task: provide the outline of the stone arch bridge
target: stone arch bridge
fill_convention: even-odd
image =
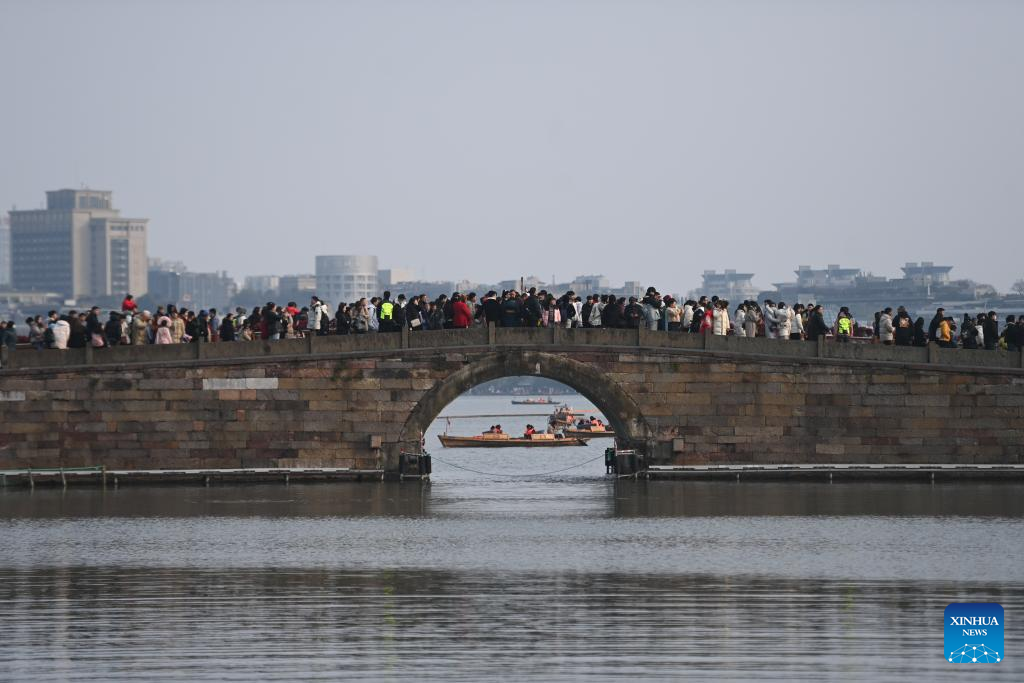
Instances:
[[[879,463],[1021,463],[1024,428],[1024,353],[783,341],[616,329],[506,329],[490,328],[230,343],[16,352],[7,356],[0,374],[0,469],[96,466],[127,469],[277,467],[339,467],[396,469],[400,451],[419,451],[422,432],[451,400],[481,382],[509,375],[542,375],[575,387],[602,410],[616,430],[620,446],[641,449],[653,464]]]

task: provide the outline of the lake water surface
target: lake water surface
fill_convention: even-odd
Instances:
[[[40,490],[0,491],[0,680],[179,680],[390,679],[505,680],[671,679],[882,680],[1021,680],[1024,676],[1024,487],[1017,485],[618,482],[605,478],[600,439],[582,448],[516,450],[441,449],[435,438],[443,420],[426,437],[435,459],[431,483]],[[943,659],[943,608],[953,602],[997,601],[1006,610],[1006,659],[997,665],[952,665]],[[463,397],[444,411],[452,415],[511,412],[507,397]],[[453,419],[451,433],[477,433],[497,421],[510,433],[544,417]],[[519,405],[519,413],[547,411]]]

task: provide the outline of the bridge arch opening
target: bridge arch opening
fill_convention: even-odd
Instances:
[[[652,433],[637,404],[617,383],[592,365],[561,355],[532,351],[499,351],[471,362],[442,380],[423,395],[404,423],[399,438],[399,447],[405,452],[420,452],[423,436],[434,421],[448,405],[471,389],[487,382],[507,377],[534,376],[555,380],[577,391],[604,415],[606,421],[616,435],[614,442],[620,448],[646,449]],[[546,418],[540,424],[534,423],[536,427],[546,426]],[[437,444],[427,444],[429,449]]]

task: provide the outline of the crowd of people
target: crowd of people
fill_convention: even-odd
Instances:
[[[933,343],[945,347],[1016,350],[1024,346],[1024,316],[1008,315],[1001,324],[995,311],[964,316],[959,324],[940,307],[930,321],[912,317],[903,306],[878,311],[868,326],[859,324],[844,306],[833,320],[826,320],[823,305],[747,300],[732,308],[729,302],[716,296],[679,301],[650,287],[643,297],[624,297],[607,294],[578,296],[572,290],[560,296],[541,290],[488,292],[479,300],[475,293],[444,295],[432,300],[425,295],[393,298],[388,290],[379,296],[333,307],[314,295],[307,306],[271,303],[222,313],[215,309],[195,311],[169,303],[153,312],[139,309],[131,294],[124,298],[120,311],[102,312],[97,306],[87,311],[49,312],[47,317],[28,318],[28,343],[36,349],[101,348],[125,345],[196,343],[262,339],[271,340],[333,334],[367,334],[465,328],[492,323],[499,327],[639,328],[696,334],[729,335],[799,341],[831,337],[840,342],[867,338],[886,345],[923,346]],[[0,324],[0,342],[13,349],[18,344],[13,322]]]

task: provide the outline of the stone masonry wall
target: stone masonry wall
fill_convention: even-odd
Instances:
[[[442,348],[458,337],[449,334],[438,346],[389,342],[382,348],[342,353],[317,352],[294,343],[294,355],[183,358],[163,363],[15,368],[0,373],[0,469],[92,465],[135,469],[301,466],[393,467],[399,449],[415,448],[419,432],[455,396],[483,380],[507,374],[537,373],[572,384],[605,411],[626,445],[643,448],[660,464],[731,463],[1021,463],[1024,428],[1024,372],[1008,367],[960,367],[941,361],[933,365],[889,362],[817,357],[812,344],[791,343],[785,355],[741,354],[732,348],[704,349],[689,341],[679,348],[629,347],[633,333],[615,329],[614,347],[596,344],[597,336],[559,338],[533,329],[528,344],[510,344],[506,329],[498,340],[493,332],[463,350]]]

